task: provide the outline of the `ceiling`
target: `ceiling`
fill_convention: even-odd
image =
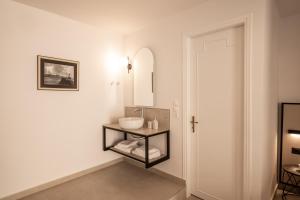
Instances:
[[[277,0],[279,11],[279,12],[282,17],[286,17],[300,13],[300,0]]]
[[[81,22],[96,26],[100,28],[114,30],[126,34],[133,32],[153,22],[162,18],[193,7],[205,1],[206,0],[13,0],[18,2],[44,10],[64,16]]]

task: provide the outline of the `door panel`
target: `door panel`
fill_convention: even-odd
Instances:
[[[244,56],[243,48],[244,39],[243,27],[236,27],[210,34],[193,38],[191,44],[191,102],[191,111],[198,121],[196,132],[192,134],[192,187],[192,193],[201,198],[209,200],[241,200],[243,159],[243,130],[244,84],[243,58]]]

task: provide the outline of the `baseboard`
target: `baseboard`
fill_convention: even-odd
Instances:
[[[121,158],[116,159],[88,169],[69,175],[41,185],[31,188],[3,198],[0,198],[0,200],[16,200],[30,195],[36,193],[50,188],[61,184],[72,180],[80,177],[97,171],[108,167],[123,161],[124,160],[122,156]]]
[[[276,184],[274,189],[273,192],[271,199],[272,200],[276,199],[275,198],[278,186],[278,184]]]
[[[186,181],[185,180],[172,175],[155,168],[151,168],[147,169],[147,170],[156,174],[172,181],[183,185],[186,185]],[[124,161],[125,161],[136,166],[144,168],[144,164],[142,163],[129,158],[124,157]]]

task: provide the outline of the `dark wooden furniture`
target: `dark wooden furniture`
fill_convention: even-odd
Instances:
[[[299,193],[300,195],[300,167],[296,165],[284,165],[282,169],[283,173],[282,174],[282,180],[287,180],[283,182],[282,181],[283,187],[282,198],[283,200],[287,200],[287,196],[289,195],[293,195],[300,196]]]

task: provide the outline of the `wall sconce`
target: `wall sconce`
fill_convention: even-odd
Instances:
[[[300,155],[300,148],[298,148],[292,147],[292,154],[295,154]]]
[[[300,148],[298,148],[292,147],[292,149],[291,153],[296,155],[300,155]],[[298,166],[300,169],[300,165],[298,162]],[[299,174],[299,169],[297,171]]]
[[[290,134],[300,134],[300,130],[293,130],[289,129],[288,132]]]
[[[128,75],[130,72],[131,69],[132,71],[132,64],[130,62],[129,57],[127,57],[127,63]]]

